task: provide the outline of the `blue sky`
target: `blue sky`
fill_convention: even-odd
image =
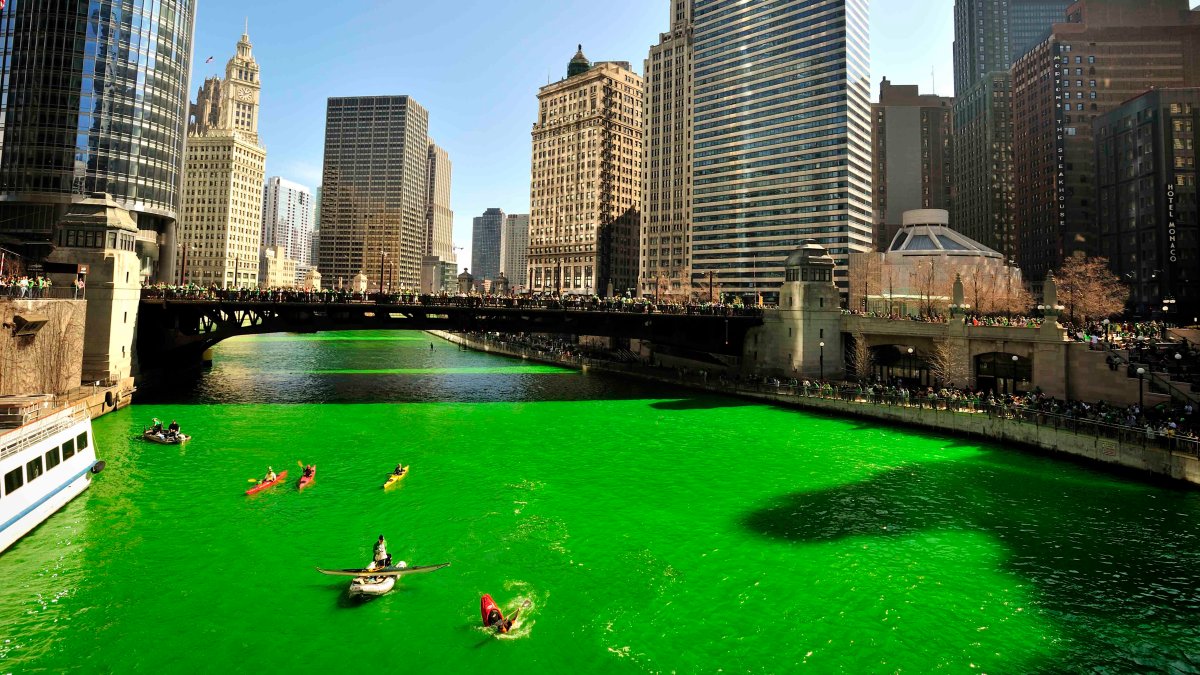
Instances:
[[[197,19],[192,97],[204,77],[222,73],[248,18],[251,37],[265,84],[259,128],[268,151],[268,176],[277,175],[315,187],[319,182],[322,161],[325,101],[329,96],[409,94],[430,111],[430,135],[449,152],[453,165],[452,205],[455,212],[455,243],[466,248],[458,260],[469,260],[471,218],[494,206],[509,212],[527,212],[529,199],[530,133],[536,110],[536,90],[550,79],[561,79],[578,42],[592,60],[628,60],[640,73],[648,48],[667,27],[669,0],[461,0],[455,1],[359,0],[337,3],[321,0],[200,0]],[[952,95],[951,47],[953,31],[952,0],[872,0],[871,5],[873,88],[885,74],[895,83],[918,83],[925,92],[931,88],[931,69],[936,73],[937,93]]]

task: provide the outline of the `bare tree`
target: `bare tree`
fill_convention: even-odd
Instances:
[[[1099,319],[1117,314],[1123,311],[1129,298],[1129,289],[1109,269],[1109,262],[1107,258],[1076,255],[1067,259],[1055,277],[1060,300],[1065,306],[1072,322],[1078,317],[1085,319]]]
[[[873,353],[867,340],[861,329],[853,331],[852,363],[851,368],[860,382],[867,382],[873,374],[874,368],[874,360]]]
[[[930,374],[944,387],[956,387],[965,386],[969,375],[969,369],[963,347],[948,340],[941,340],[936,342],[929,358]]]
[[[28,347],[28,357],[33,369],[38,389],[44,393],[62,394],[79,385],[76,363],[82,352],[82,336],[80,310],[74,303],[62,303],[54,302],[39,310],[49,320]]]

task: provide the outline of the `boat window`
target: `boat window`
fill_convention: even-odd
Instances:
[[[54,447],[45,453],[46,471],[50,470],[56,467],[61,462],[59,447]]]
[[[43,461],[41,457],[37,457],[27,463],[26,466],[27,481],[31,482],[44,473],[43,465]]]
[[[4,488],[5,494],[10,494],[21,487],[23,484],[23,473],[21,469],[17,468],[5,474],[4,481]]]
[[[79,451],[82,451],[88,447],[88,435],[86,431],[76,438],[77,447]]]
[[[62,446],[62,457],[63,461],[70,459],[75,453],[75,447],[74,440],[66,440]]]

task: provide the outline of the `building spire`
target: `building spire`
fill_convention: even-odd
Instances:
[[[246,16],[245,19],[244,37],[248,38],[248,16]]]

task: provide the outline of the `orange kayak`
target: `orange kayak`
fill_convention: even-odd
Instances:
[[[312,484],[315,479],[315,475],[316,469],[315,464],[312,468],[313,470],[311,475],[302,475],[299,481],[298,486],[298,490],[302,490]]]
[[[285,480],[288,472],[286,470],[277,474],[276,479],[272,481],[260,483],[246,491],[246,495],[253,495],[279,484]]]

